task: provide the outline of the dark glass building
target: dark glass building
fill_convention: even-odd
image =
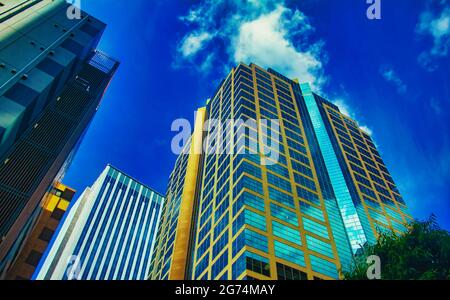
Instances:
[[[104,54],[95,50],[105,28],[106,24],[81,11],[79,16],[71,14],[73,8],[63,0],[51,0],[33,1],[15,0],[2,2],[0,9],[0,279],[15,259],[41,211],[40,203],[55,181],[59,180],[98,107],[103,94],[118,66],[118,62]]]

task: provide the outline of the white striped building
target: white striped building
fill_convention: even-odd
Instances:
[[[111,166],[107,167],[91,188],[87,188],[67,213],[43,257],[33,277],[39,280],[79,279],[84,280],[144,280],[148,277],[157,229],[159,224],[160,214],[164,199],[161,195]]]

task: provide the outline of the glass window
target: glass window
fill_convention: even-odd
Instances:
[[[249,229],[244,230],[245,236],[245,244],[249,246],[262,251],[264,252],[268,252],[268,241],[266,236],[260,234]]]
[[[307,280],[307,274],[301,271],[284,265],[280,263],[277,263],[277,279],[280,280]]]
[[[217,261],[213,264],[212,269],[212,278],[216,278],[219,273],[225,268],[228,263],[228,250],[224,252]]]
[[[294,207],[294,201],[293,197],[280,191],[275,189],[271,187],[269,187],[269,198],[273,200],[281,203],[288,206]]]
[[[264,257],[251,252],[246,251],[246,267],[247,269],[260,274],[270,277],[270,266],[269,261],[268,259]]]
[[[219,236],[229,223],[229,214],[225,214],[225,215],[217,224],[214,229],[214,237],[216,238]]]
[[[50,242],[51,239],[53,235],[54,231],[46,227],[42,230],[42,231],[39,237],[39,239],[46,242]]]
[[[198,259],[203,256],[204,253],[209,249],[210,245],[210,235],[208,235],[208,236],[200,245],[197,250],[197,259]]]
[[[258,210],[263,211],[265,210],[264,205],[264,201],[262,198],[250,193],[246,191],[245,190],[234,204],[233,209],[233,214],[236,215],[244,205],[247,205]]]
[[[286,222],[295,225],[293,226],[298,226],[298,220],[297,215],[293,212],[289,210],[277,205],[273,203],[271,203],[271,213],[273,217],[277,218]]]
[[[333,258],[334,256],[332,248],[330,244],[320,240],[316,238],[309,235],[306,235],[307,247],[311,250],[319,253],[328,257]]]
[[[200,262],[197,266],[195,272],[195,277],[198,278],[208,266],[209,262],[209,252]]]
[[[323,259],[313,255],[309,255],[310,259],[312,268],[313,271],[326,275],[333,278],[338,279],[338,274],[337,269],[335,264]]]
[[[235,280],[246,270],[246,253],[243,253],[235,262],[232,267],[232,279]]]
[[[288,192],[292,192],[291,185],[291,183],[290,182],[275,175],[271,173],[268,173],[267,176],[268,179],[268,183],[273,185]]]
[[[299,231],[288,226],[282,224],[276,221],[272,221],[272,224],[273,234],[278,237],[284,239],[300,246],[302,245]]]
[[[236,194],[240,192],[243,188],[246,188],[258,193],[262,195],[264,194],[263,190],[262,183],[256,180],[251,178],[244,175],[238,182],[235,186],[234,189],[234,194]]]
[[[296,186],[298,196],[302,198],[315,204],[320,205],[320,200],[317,194],[314,193],[307,190],[300,186]]]
[[[34,250],[32,250],[28,256],[25,262],[30,265],[34,267],[37,267],[42,256],[42,253],[38,252]]]
[[[319,208],[317,208],[313,206],[302,201],[299,201],[300,207],[302,213],[312,217],[319,220],[323,222],[325,222],[323,211]]]
[[[215,257],[227,246],[228,242],[228,231],[225,231],[223,234],[217,241],[214,245],[213,248],[213,257]]]
[[[288,261],[304,267],[306,266],[304,259],[304,254],[301,250],[288,245],[278,241],[274,241],[275,251],[275,256],[279,258],[284,259]]]
[[[328,233],[327,227],[326,226],[319,223],[310,219],[304,217],[302,218],[303,222],[304,229],[308,231],[316,234],[324,238],[329,238]]]

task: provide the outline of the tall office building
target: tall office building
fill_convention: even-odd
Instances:
[[[148,276],[161,209],[164,199],[161,195],[111,166],[107,167],[91,188],[87,188],[77,201],[72,206],[40,263],[33,278],[37,279],[64,280],[70,279],[97,280],[143,280]]]
[[[63,170],[98,108],[102,96],[118,66],[116,61],[95,50],[105,28],[105,24],[83,12],[73,14],[73,8],[63,0],[3,0],[0,9],[0,217],[0,278],[2,278],[19,253],[41,210],[41,200]]]
[[[188,256],[190,249],[191,234],[193,233],[192,228],[194,222],[196,194],[199,188],[197,179],[200,175],[200,168],[203,139],[203,125],[205,121],[205,116],[206,110],[202,108],[197,112],[194,132],[191,138],[176,161],[174,169],[170,176],[165,204],[162,209],[160,225],[158,231],[156,245],[151,266],[151,273],[150,278],[155,279],[162,279],[181,280],[187,278],[186,274],[188,270],[189,261]]]
[[[230,154],[207,153],[199,156],[196,152],[180,155],[171,176],[157,240],[156,252],[152,264],[150,279],[338,279],[340,270],[348,270],[357,251],[365,242],[374,243],[379,232],[384,230],[403,231],[407,222],[411,220],[404,202],[397,189],[370,136],[358,127],[356,122],[343,115],[336,106],[312,92],[308,84],[301,85],[271,69],[265,70],[253,64],[249,66],[240,63],[222,83],[204,110],[204,116],[198,118],[192,141],[209,144],[209,140],[219,136],[219,141],[234,141],[235,152]],[[204,125],[201,121],[212,119],[224,121],[229,119],[258,120],[256,131],[250,126],[243,131],[238,128],[216,135],[202,135]],[[279,144],[270,142],[276,135],[266,136],[262,120],[278,120]],[[260,154],[253,153],[247,143],[256,137],[254,141],[259,144]],[[269,157],[260,153],[278,153]],[[191,166],[198,166],[198,171]]]
[[[7,274],[6,280],[30,280],[43,254],[47,248],[61,220],[68,208],[75,194],[74,190],[60,183],[54,184],[54,186],[46,196],[42,205],[42,212],[37,221],[35,226],[25,244],[16,261]]]

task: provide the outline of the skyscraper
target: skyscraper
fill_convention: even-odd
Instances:
[[[105,28],[105,24],[83,12],[72,16],[72,7],[62,0],[22,1],[2,1],[0,12],[0,158],[0,260],[0,279],[14,261],[41,210],[40,202],[45,194],[63,170],[98,108],[102,96],[118,66],[117,62],[100,52],[94,51]]]
[[[165,204],[162,209],[161,218],[161,224],[158,229],[156,245],[151,266],[151,278],[156,279],[160,279],[181,280],[187,277],[188,267],[189,263],[188,254],[191,249],[190,245],[192,230],[194,223],[195,205],[198,189],[198,178],[200,175],[201,151],[203,140],[203,125],[205,121],[205,109],[202,108],[198,110],[194,132],[192,137],[175,163],[175,167],[170,176]]]
[[[240,63],[223,81],[205,109],[204,121],[215,119],[224,122],[229,119],[256,120],[258,125],[243,132],[239,128],[219,134],[221,140],[234,141],[233,147],[246,149],[243,155],[240,149],[232,153],[203,153],[198,162],[198,172],[188,167],[197,154],[193,153],[180,155],[170,179],[159,232],[150,279],[224,279],[339,279],[339,270],[348,270],[354,256],[364,243],[375,241],[379,231],[390,230],[401,232],[405,229],[405,223],[411,220],[405,204],[398,191],[370,136],[358,127],[356,122],[340,113],[339,108],[312,92],[308,84],[300,84],[273,70],[265,70],[253,64],[249,66]],[[278,120],[279,144],[275,148],[264,130],[263,120]],[[212,135],[202,135],[204,124],[197,122],[192,140],[200,139],[200,143],[208,142]],[[246,144],[238,141],[253,139],[259,144],[260,154],[252,153]],[[193,211],[192,218],[182,212],[186,206]],[[276,160],[260,153],[277,152]],[[187,196],[181,192],[187,188],[196,188]],[[189,251],[180,252],[184,247],[177,246],[189,244]],[[186,178],[197,178],[194,182]]]
[[[61,220],[69,206],[75,194],[74,190],[60,183],[57,183],[44,199],[42,212],[37,221],[19,256],[7,274],[7,280],[30,280],[43,254],[47,248]]]
[[[111,166],[107,166],[92,187],[86,189],[79,199],[75,201],[40,263],[33,278],[38,280],[45,279],[57,280],[76,279],[91,280],[139,280],[146,279],[149,273],[156,232],[158,227],[161,208],[164,198],[156,192]]]

